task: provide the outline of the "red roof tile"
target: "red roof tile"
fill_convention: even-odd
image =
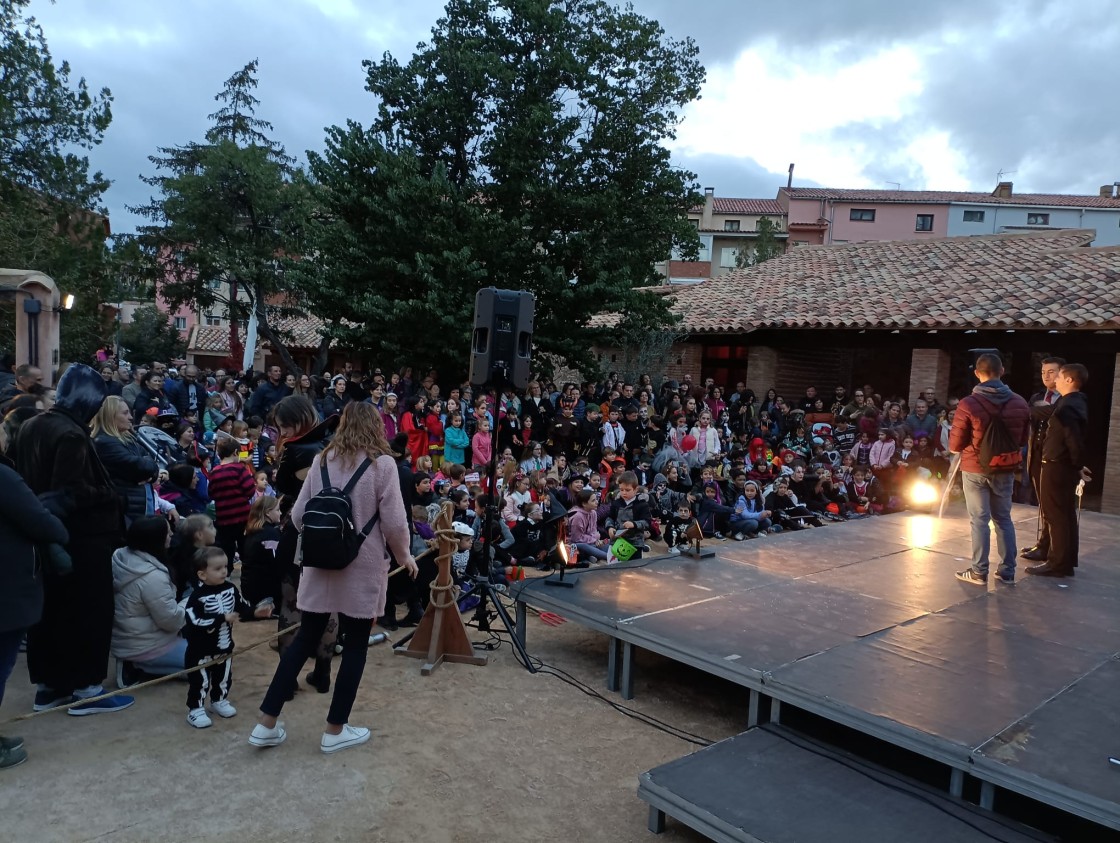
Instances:
[[[284,337],[290,349],[316,349],[320,341],[320,330],[324,324],[322,320],[312,316],[306,317],[289,316],[270,320],[272,327]],[[195,325],[188,339],[188,351],[197,353],[218,354],[229,354],[229,328]],[[245,329],[239,329],[239,337],[244,343],[246,335]],[[265,340],[258,335],[258,345],[266,344]]]
[[[904,329],[1028,328],[1033,329],[1120,329],[1120,249],[1084,249],[1096,236],[1092,230],[1064,230],[987,236],[800,247],[758,266],[735,271],[691,286],[674,287],[673,311],[683,317],[682,329],[692,333],[741,333],[770,328]]]
[[[781,216],[785,213],[776,199],[746,198],[728,198],[714,197],[713,202],[713,213],[723,215],[766,215]],[[698,214],[703,212],[703,205],[690,208],[690,213]]]
[[[929,204],[953,203],[977,203],[999,205],[1026,205],[1107,208],[1120,209],[1120,198],[1110,198],[1092,195],[1034,194],[1026,193],[1014,194],[1009,198],[997,197],[991,193],[958,191],[923,191],[859,189],[805,188],[793,188],[789,190],[792,199],[829,199],[837,201],[850,202],[917,203]]]

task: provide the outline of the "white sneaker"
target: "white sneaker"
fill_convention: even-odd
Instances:
[[[744,541],[745,537],[742,532],[736,532],[733,536],[735,541]]]
[[[212,726],[212,721],[206,712],[204,708],[197,708],[190,711],[187,716],[187,722],[192,726],[200,729]]]
[[[336,735],[324,733],[321,740],[321,751],[325,753],[332,753],[350,747],[366,743],[371,737],[370,729],[362,727],[354,727],[345,723],[340,734]]]
[[[275,728],[269,728],[259,723],[254,728],[248,740],[251,745],[259,747],[265,747],[276,746],[282,743],[286,738],[286,733],[283,727],[283,723],[278,722]]]
[[[231,718],[237,714],[237,709],[226,699],[210,703],[210,710],[215,713],[224,718]]]
[[[681,551],[677,546],[673,546],[668,548],[668,554],[676,556],[680,555]]]

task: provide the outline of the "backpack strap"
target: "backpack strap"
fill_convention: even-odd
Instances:
[[[378,510],[369,520],[358,535],[357,537],[358,545],[360,546],[368,536],[380,518],[380,513]]]
[[[325,489],[330,488],[331,484],[326,460],[320,455],[320,473],[322,484],[322,488]]]
[[[372,460],[367,457],[359,466],[345,486],[342,491],[345,495],[349,496],[366,470],[372,465]]]

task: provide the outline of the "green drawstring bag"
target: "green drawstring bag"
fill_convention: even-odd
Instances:
[[[617,538],[611,546],[611,554],[619,560],[624,562],[630,560],[636,552],[636,547],[624,538]]]

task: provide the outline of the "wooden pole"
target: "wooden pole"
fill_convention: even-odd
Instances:
[[[396,654],[425,660],[420,670],[423,676],[430,675],[443,662],[480,665],[487,665],[487,657],[476,653],[470,640],[456,600],[457,590],[451,575],[452,556],[458,546],[458,535],[452,528],[454,508],[450,502],[445,502],[433,527],[439,542],[438,575],[431,587],[431,599],[422,619],[407,647],[395,649]]]

